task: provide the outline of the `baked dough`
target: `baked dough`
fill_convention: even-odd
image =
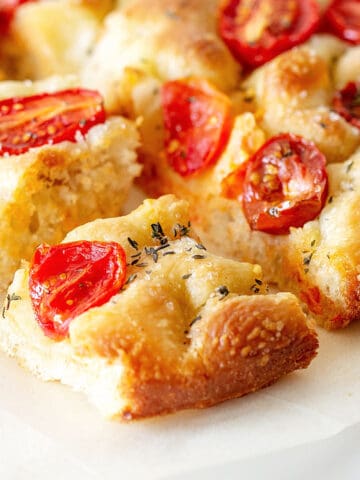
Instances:
[[[241,67],[233,58],[217,34],[216,17],[215,13],[218,5],[218,0],[138,0],[121,2],[121,7],[106,18],[104,31],[92,54],[86,63],[82,75],[84,84],[100,90],[105,98],[107,108],[114,110],[124,107],[129,101],[133,84],[138,82],[144,72],[148,76],[166,80],[195,75],[207,78],[220,88],[226,91],[234,89],[240,80]]]
[[[359,299],[357,247],[356,214],[346,204],[349,195],[356,204],[358,195],[356,188],[350,193],[346,190],[348,183],[341,174],[352,164],[351,174],[356,176],[360,131],[332,110],[332,99],[336,91],[350,81],[360,81],[359,47],[353,47],[329,34],[315,34],[304,44],[283,53],[246,77],[221,40],[216,29],[216,1],[172,0],[127,0],[119,3],[119,7],[106,18],[99,40],[80,74],[84,84],[101,90],[110,109],[124,112],[138,121],[142,142],[140,153],[144,166],[141,184],[150,196],[173,192],[191,202],[192,220],[211,249],[218,253],[242,260],[261,263],[268,280],[296,293],[305,301],[321,325],[331,328],[341,327],[358,318]],[[327,158],[330,187],[329,201],[336,198],[336,202],[326,207],[317,220],[295,230],[285,237],[250,231],[238,202],[226,200],[221,193],[221,180],[251,156],[269,137],[283,132],[292,132],[314,142]],[[197,175],[184,179],[170,169],[164,157],[164,135],[160,96],[161,88],[165,81],[192,76],[208,79],[231,98],[234,117],[234,125],[228,145],[215,166]],[[341,204],[341,230],[337,231],[339,221],[337,208]],[[220,227],[225,233],[221,240],[215,233]],[[319,2],[323,11],[330,2],[324,0]],[[315,234],[317,249],[309,248]],[[335,250],[330,236],[337,238]],[[328,278],[334,279],[329,286]]]
[[[90,53],[101,31],[102,18],[112,5],[112,0],[54,0],[50,2],[46,0],[21,4],[17,7],[8,32],[2,40],[0,47],[0,63],[2,62],[9,78],[14,79],[38,79],[45,78],[51,75],[62,75],[79,72]]]
[[[337,70],[354,49],[345,49],[343,55],[338,55],[342,45],[339,41],[327,42],[326,56],[324,52],[324,44],[328,37],[320,39],[314,37],[310,44],[289,50],[262,67],[256,70],[244,84],[248,94],[253,93],[260,124],[269,136],[288,131],[302,136],[314,142],[325,155],[328,162],[340,162],[348,159],[360,144],[360,131],[352,126],[332,110],[331,103],[336,87],[333,81],[334,64]],[[356,69],[354,68],[352,81],[356,80]]]
[[[118,215],[125,200],[133,180],[140,172],[140,167],[137,162],[138,133],[133,123],[121,117],[109,117],[105,122],[90,129],[84,137],[80,135],[76,142],[66,142],[34,148],[20,155],[5,155],[0,157],[0,176],[1,180],[0,201],[0,295],[4,294],[21,259],[29,259],[39,242],[59,243],[68,231],[80,224],[97,218]],[[40,92],[51,92],[73,86],[76,80],[72,77],[65,79],[55,77],[46,81],[38,82],[0,82],[0,98],[34,94]]]
[[[215,256],[204,249],[189,225],[189,213],[186,203],[169,195],[156,200],[147,200],[128,216],[89,223],[70,232],[63,242],[81,240],[116,241],[124,247],[128,260],[127,282],[121,291],[101,306],[90,309],[74,319],[70,325],[69,337],[59,341],[46,337],[36,322],[29,297],[27,264],[16,272],[0,322],[0,344],[6,353],[17,358],[20,363],[45,380],[59,380],[87,394],[104,415],[127,420],[161,414],[187,408],[201,408],[254,391],[272,383],[281,376],[296,369],[307,367],[316,353],[318,344],[316,334],[295,297],[290,293],[267,294],[260,267]],[[159,222],[168,241],[166,246],[156,251],[161,244],[152,235],[151,225]]]
[[[190,201],[192,220],[205,242],[215,253],[237,259],[261,264],[267,281],[277,284],[283,290],[293,291],[306,303],[320,324],[328,328],[343,327],[360,316],[359,258],[357,252],[360,247],[358,240],[360,232],[356,206],[359,201],[359,186],[358,182],[360,130],[352,126],[331,109],[331,100],[339,83],[334,76],[357,48],[346,48],[342,42],[332,39],[325,49],[325,39],[315,35],[309,43],[286,52],[257,70],[243,82],[239,91],[232,94],[233,110],[237,112],[228,144],[215,165],[198,174],[183,178],[168,166],[164,150],[164,130],[160,97],[161,81],[153,78],[145,78],[133,88],[133,107],[136,115],[142,115],[143,120],[140,129],[143,144],[141,154],[144,164],[142,185],[149,194],[156,195],[172,192]],[[307,223],[301,228],[292,228],[289,235],[272,235],[250,230],[238,201],[225,199],[222,195],[221,183],[224,178],[257,151],[269,137],[283,131],[301,135],[314,142],[326,156],[330,188],[327,205],[316,220]],[[352,81],[360,80],[359,73],[354,63]],[[220,230],[224,233],[220,239],[216,232]]]

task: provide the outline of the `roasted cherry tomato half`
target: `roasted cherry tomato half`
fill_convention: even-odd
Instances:
[[[225,146],[229,137],[232,122],[230,112],[230,103],[229,99],[206,81],[198,79],[169,81],[162,87],[162,102],[165,128],[166,132],[165,146],[168,162],[175,171],[183,176],[191,175],[215,163]]]
[[[70,89],[52,93],[48,93],[31,96],[6,99],[0,101],[0,155],[7,154],[18,154],[26,152],[31,148],[37,147],[47,144],[54,144],[64,141],[75,142],[77,132],[84,134],[93,126],[106,120],[102,97],[98,92],[84,89]]]
[[[345,87],[345,88],[336,93],[333,102],[333,107],[337,113],[343,117],[350,123],[356,127],[360,129],[360,82],[349,82]],[[360,9],[360,3],[359,6]]]
[[[307,222],[316,218],[323,208],[326,199],[328,188],[328,181],[325,167],[326,161],[324,156],[313,143],[292,134],[280,134],[270,139],[243,165],[223,180],[223,194],[227,197],[241,200],[245,216],[252,230],[258,230],[272,234],[285,234],[289,232],[290,227],[301,227]]]
[[[320,14],[319,7],[315,0],[226,0],[220,10],[219,17],[219,31],[222,38],[236,59],[252,67],[258,67],[283,52],[307,40],[318,27],[320,20]]]
[[[326,25],[330,31],[340,38],[348,42],[356,45],[360,44],[360,0],[334,0],[330,5],[326,12],[324,17]]]
[[[14,15],[17,8],[22,4],[37,1],[35,0],[0,0],[0,34],[5,34],[8,32],[11,21]]]
[[[73,319],[91,308],[102,305],[118,292],[124,283],[126,274],[126,256],[122,247],[116,242],[79,241],[51,246],[42,244],[36,250],[31,263],[29,277],[29,286],[31,299],[36,318],[45,335],[55,339],[61,339],[67,336],[70,323]]]

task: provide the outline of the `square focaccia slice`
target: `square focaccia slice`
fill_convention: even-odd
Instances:
[[[187,408],[201,408],[249,393],[272,383],[281,376],[299,368],[306,368],[316,353],[318,344],[316,334],[294,295],[288,293],[268,294],[263,283],[261,267],[215,256],[206,250],[192,230],[187,203],[169,195],[156,200],[148,200],[126,217],[98,220],[72,230],[61,244],[55,246],[41,245],[36,251],[31,264],[17,271],[9,290],[0,324],[0,343],[6,353],[17,358],[20,363],[45,380],[59,380],[85,393],[104,415],[128,420],[161,414]]]
[[[4,293],[22,258],[29,259],[35,247],[42,242],[60,242],[68,231],[78,225],[96,218],[114,216],[119,214],[133,180],[140,171],[140,166],[136,163],[138,140],[137,130],[133,123],[121,117],[106,117],[101,97],[97,92],[72,87],[76,79],[53,78],[39,83],[23,82],[3,82],[0,86],[0,174],[2,180],[0,198],[1,225],[0,244],[0,289]]]
[[[350,60],[359,47],[348,47],[334,38],[317,36],[307,44],[284,53],[254,72],[242,85],[242,89],[229,98],[202,78],[187,78],[163,83],[147,80],[133,89],[135,110],[142,113],[142,156],[144,164],[143,186],[153,195],[172,192],[190,201],[192,218],[206,244],[217,253],[244,261],[256,262],[263,266],[267,280],[298,294],[323,326],[330,328],[343,327],[360,316],[360,300],[357,220],[356,205],[359,197],[358,172],[360,133],[360,118],[357,101],[360,90],[360,66]],[[347,66],[346,82],[340,82],[342,64]]]

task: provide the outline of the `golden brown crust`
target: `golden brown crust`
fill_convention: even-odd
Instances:
[[[132,3],[126,8],[122,12],[126,19],[136,23],[143,24],[150,22],[158,21],[161,27],[153,37],[154,49],[161,53],[166,49],[172,50],[181,57],[185,68],[191,68],[189,72],[178,72],[177,76],[196,75],[202,73],[221,87],[225,89],[234,88],[239,78],[240,66],[234,60],[217,34],[216,16],[215,14],[218,4],[217,0],[139,0]],[[196,71],[199,67],[203,71]]]
[[[132,386],[129,398],[129,405],[122,414],[125,418],[136,418],[188,408],[204,408],[231,398],[239,397],[269,385],[285,374],[299,368],[307,368],[318,346],[315,332],[305,327],[303,314],[299,309],[296,301],[291,302],[290,298],[276,299],[272,295],[266,296],[233,298],[197,322],[187,362],[181,363],[181,370],[173,373],[168,370],[154,380],[152,373],[148,379],[143,377],[139,380],[139,371],[143,366],[143,356],[139,366],[139,357],[130,361],[131,379],[125,378]]]
[[[46,379],[58,379],[86,392],[97,392],[97,402],[107,416],[130,419],[162,414],[185,408],[201,408],[254,391],[276,381],[281,376],[299,368],[306,368],[316,354],[318,344],[316,334],[296,298],[290,294],[267,295],[259,266],[241,263],[215,256],[203,249],[189,227],[187,207],[183,201],[178,201],[171,195],[147,202],[127,217],[97,221],[78,228],[67,237],[67,241],[79,239],[117,241],[125,247],[129,265],[134,250],[127,238],[137,241],[140,261],[128,267],[127,276],[132,278],[117,295],[104,305],[90,309],[72,321],[68,338],[58,342],[45,337],[35,320],[29,298],[27,269],[18,271],[9,292],[21,297],[5,309],[5,318],[0,321],[0,343],[6,352],[17,357],[25,366]],[[148,250],[159,246],[150,226],[160,221],[169,246],[161,248],[154,257]],[[74,365],[79,366],[79,371],[72,376]]]
[[[256,71],[245,82],[248,89],[252,87],[258,107],[257,116],[261,125],[269,136],[288,131],[302,136],[314,142],[326,156],[328,162],[337,162],[346,160],[356,149],[360,144],[360,132],[332,110],[331,102],[335,92],[332,75],[332,63],[329,58],[324,59],[322,55],[309,46],[302,46],[286,52]]]
[[[127,106],[130,100],[132,87],[138,75],[144,75],[164,81],[187,76],[200,76],[206,78],[225,91],[235,89],[240,80],[241,66],[234,59],[218,35],[216,18],[217,0],[137,0],[126,3],[107,17],[104,30],[91,56],[85,65],[81,75],[84,84],[100,90],[104,96],[108,108],[115,112]]]

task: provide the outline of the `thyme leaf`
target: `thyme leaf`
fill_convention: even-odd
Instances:
[[[152,239],[153,238],[159,241],[161,245],[164,245],[168,243],[167,237],[165,235],[162,228],[161,224],[158,222],[156,223],[151,224],[152,235]]]
[[[219,299],[221,300],[226,297],[229,293],[229,292],[228,288],[224,285],[220,285],[222,286],[217,287],[216,292],[219,294],[221,298]]]
[[[309,266],[308,265],[310,264],[313,254],[313,252],[311,253],[305,257],[304,257],[303,261],[303,265]]]
[[[352,160],[346,167],[346,173],[349,173],[351,169],[353,166],[354,162]]]
[[[138,243],[134,240],[129,237],[127,239],[131,247],[135,249],[136,250],[138,250]]]
[[[279,209],[276,207],[271,207],[270,209],[269,207],[268,214],[271,216],[277,218],[280,216]]]
[[[145,247],[145,251],[146,255],[150,255],[155,263],[157,263],[158,259],[158,255],[157,250],[153,247]]]
[[[137,275],[138,274],[131,274],[126,281],[124,285],[127,285],[131,283],[136,279]]]
[[[177,224],[176,225],[173,231],[174,237],[176,237],[179,235],[180,237],[187,236],[189,233],[191,226],[191,222],[189,221],[187,225]]]
[[[17,301],[22,299],[22,297],[14,293],[10,294],[7,294],[6,298],[6,302],[3,308],[2,313],[2,317],[5,318],[5,312],[9,310],[10,306],[12,301]]]

